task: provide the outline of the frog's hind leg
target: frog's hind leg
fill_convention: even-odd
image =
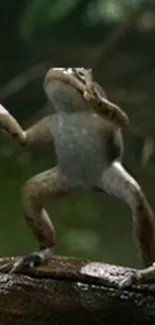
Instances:
[[[23,202],[24,214],[27,222],[29,226],[33,232],[40,246],[40,251],[31,254],[22,258],[15,263],[11,272],[15,272],[24,267],[31,267],[38,266],[47,262],[51,258],[52,254],[52,248],[54,247],[56,239],[56,234],[54,226],[51,221],[46,210],[44,209],[43,205],[46,198],[51,198],[56,196],[69,194],[71,187],[66,179],[59,170],[57,166],[52,169],[44,172],[35,176],[28,181],[25,186],[23,193]]]
[[[142,190],[138,183],[128,173],[124,168],[119,161],[114,161],[109,168],[104,171],[98,185],[100,187],[107,193],[116,197],[122,200],[127,203],[130,208],[132,212],[133,226],[134,236],[137,243],[138,249],[142,263],[144,267],[148,266],[152,264],[155,258],[155,236],[154,217],[152,211]]]

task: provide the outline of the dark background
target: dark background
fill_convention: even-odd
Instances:
[[[143,188],[151,204],[155,210],[154,188],[155,176],[155,159],[154,150],[155,126],[155,1],[133,0],[52,0],[0,0],[0,102],[19,120],[24,128],[48,111],[46,100],[43,90],[43,77],[49,67],[58,66],[79,66],[92,67],[96,78],[106,90],[108,97],[122,107],[130,117],[130,127],[124,132],[125,150],[124,162],[132,172]],[[47,205],[57,230],[57,243],[55,251],[58,254],[71,255],[109,262],[132,266],[139,266],[134,245],[132,238],[132,227],[131,212],[127,206],[113,198],[103,195],[76,193],[69,198],[57,199]],[[52,143],[35,145],[28,148],[22,148],[1,131],[0,136],[0,255],[25,254],[37,248],[36,242],[27,226],[23,216],[21,202],[21,189],[27,179],[41,171],[48,169],[56,163]]]

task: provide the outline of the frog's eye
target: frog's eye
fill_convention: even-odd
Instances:
[[[82,68],[72,68],[72,72],[76,78],[83,81],[85,79],[84,74],[82,71]]]
[[[85,80],[85,76],[84,69],[82,68],[77,68],[76,71],[77,69],[76,73],[78,77],[82,80]]]
[[[78,74],[82,77],[84,77],[84,75],[83,71],[79,69],[78,72]]]
[[[85,82],[90,82],[88,81],[92,82],[92,69],[87,69],[81,68],[79,71],[79,76],[81,79],[87,81]]]
[[[72,72],[77,75],[83,74],[81,68],[72,68]]]

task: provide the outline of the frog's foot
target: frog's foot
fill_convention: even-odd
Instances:
[[[126,287],[131,286],[137,284],[139,284],[141,281],[143,277],[142,276],[140,271],[138,270],[133,270],[133,271],[131,270],[127,275],[123,277],[124,278],[120,281],[119,286],[119,288],[122,289]]]
[[[133,270],[129,271],[129,272],[121,281],[119,285],[120,288],[122,288],[133,285],[134,284],[147,283],[147,284],[151,282],[155,282],[155,263],[153,263],[153,264],[143,269],[137,270]]]
[[[53,254],[51,248],[47,248],[42,250],[41,250],[37,252],[34,252],[26,256],[19,258],[14,264],[11,270],[10,269],[10,273],[15,273],[23,270],[24,269],[33,269],[42,265],[47,265]]]

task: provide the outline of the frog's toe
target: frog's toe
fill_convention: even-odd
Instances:
[[[41,250],[28,255],[18,259],[14,264],[10,272],[11,273],[15,273],[24,269],[32,269],[48,263],[52,256],[52,251],[50,248],[46,248],[46,249]]]
[[[122,289],[126,287],[134,285],[134,284],[138,284],[139,283],[141,279],[141,275],[139,271],[133,270],[135,271],[130,271],[130,273],[123,277],[124,278],[120,281],[119,286],[119,288]]]

